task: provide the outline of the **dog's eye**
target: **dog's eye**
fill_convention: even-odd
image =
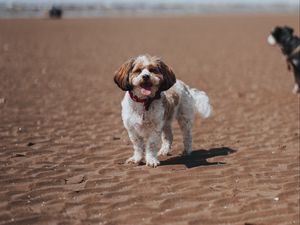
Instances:
[[[156,68],[151,68],[150,67],[149,72],[157,74],[158,72],[159,74],[159,70]]]
[[[140,73],[141,71],[141,69],[137,68],[139,69],[134,70],[135,73]]]

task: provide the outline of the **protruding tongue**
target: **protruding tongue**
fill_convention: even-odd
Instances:
[[[151,89],[149,88],[141,88],[141,94],[145,96],[147,96],[151,95]]]

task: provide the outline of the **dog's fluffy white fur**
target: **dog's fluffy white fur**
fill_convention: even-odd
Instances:
[[[127,91],[122,101],[122,117],[124,125],[128,132],[129,137],[133,145],[134,151],[133,156],[126,161],[128,163],[139,163],[142,159],[145,151],[145,161],[148,166],[155,167],[159,165],[158,155],[166,155],[170,151],[173,139],[171,124],[173,119],[177,119],[183,134],[184,150],[184,154],[190,154],[192,151],[192,130],[194,115],[197,111],[204,119],[211,115],[212,109],[208,97],[205,92],[190,87],[180,80],[176,80],[175,76],[171,68],[169,67],[158,58],[147,55],[143,55],[132,59],[123,64],[120,69],[116,72],[114,80],[122,90]]]

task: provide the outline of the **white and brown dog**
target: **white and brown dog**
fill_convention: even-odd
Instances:
[[[122,65],[116,73],[114,79],[115,83],[126,93],[121,104],[122,106],[122,117],[124,125],[127,130],[134,149],[134,154],[125,162],[130,163],[138,163],[142,160],[144,150],[146,165],[153,167],[159,165],[158,155],[166,155],[170,151],[173,139],[171,124],[175,117],[178,121],[183,134],[184,146],[184,154],[190,154],[192,151],[192,130],[194,113],[198,112],[205,118],[211,114],[212,108],[209,103],[209,99],[205,92],[191,88],[181,81],[176,79],[172,69],[165,64],[161,59],[147,55],[143,55],[130,59]],[[160,150],[158,150],[161,144]]]

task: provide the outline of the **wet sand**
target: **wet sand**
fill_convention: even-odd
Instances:
[[[0,20],[0,210],[0,224],[129,224],[162,224],[191,225],[198,224],[265,225],[299,224],[299,97],[292,94],[293,78],[279,49],[268,46],[266,39],[272,27],[278,25],[298,26],[297,16],[274,15],[270,16],[254,16],[206,16],[192,17],[72,19],[60,20]],[[181,135],[178,125],[174,122],[174,145],[170,156],[160,157],[161,166],[154,168],[123,164],[133,151],[121,121],[120,104],[123,94],[112,81],[113,73],[127,58],[143,53],[161,56],[174,70],[178,78],[190,85],[206,91],[214,108],[214,115],[206,120],[196,117],[193,132],[193,155],[188,158],[180,157],[183,148]]]

